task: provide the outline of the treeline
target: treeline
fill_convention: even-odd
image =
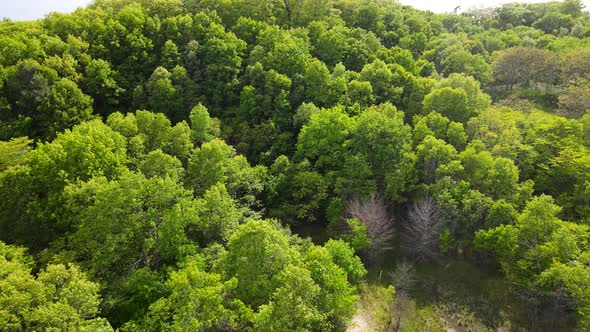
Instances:
[[[417,262],[443,255],[463,257],[499,269],[530,302],[533,311],[558,304],[577,316],[581,327],[590,326],[590,52],[590,20],[580,1],[511,5],[461,14],[434,14],[382,0],[155,0],[99,0],[71,14],[54,13],[37,22],[0,22],[0,242],[0,289],[0,325],[11,331],[46,329],[100,331],[197,330],[343,330],[352,316],[359,283],[367,272],[358,256],[368,265],[398,247]],[[307,223],[324,226],[333,239],[320,246],[290,233],[288,227]]]

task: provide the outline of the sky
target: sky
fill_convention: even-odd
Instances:
[[[63,12],[70,12],[81,6],[88,4],[92,0],[0,0],[0,18],[7,17],[15,21],[32,20],[42,18],[50,12],[54,11]],[[428,10],[439,13],[450,12],[457,6],[461,6],[463,11],[474,7],[483,7],[498,6],[503,3],[516,2],[513,0],[490,0],[486,1],[480,0],[453,0],[449,1],[443,0],[401,0],[401,3],[413,6],[419,9]],[[583,0],[587,8],[590,8],[590,0]],[[542,0],[518,1],[521,2],[545,2]]]
[[[461,6],[461,11],[473,8],[490,7],[498,7],[505,3],[524,2],[531,3],[548,2],[552,0],[528,0],[524,1],[506,0],[490,0],[486,1],[478,0],[453,0],[449,1],[443,0],[401,0],[400,2],[405,5],[410,5],[418,9],[425,10],[429,10],[438,13],[452,12],[455,7]],[[590,0],[583,0],[586,8],[590,8]]]
[[[32,20],[42,18],[49,13],[53,11],[64,12],[70,12],[81,6],[84,6],[91,2],[90,0],[0,0],[0,18],[9,18],[15,21]]]

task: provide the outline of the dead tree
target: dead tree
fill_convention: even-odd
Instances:
[[[403,309],[408,303],[409,297],[409,293],[412,289],[417,281],[414,266],[410,263],[402,260],[396,267],[394,271],[390,272],[390,277],[395,288],[395,292],[393,304],[390,309],[390,316],[388,326],[385,330],[398,332],[400,328],[401,318]]]
[[[392,242],[395,233],[393,220],[388,213],[387,208],[382,198],[373,194],[370,198],[363,200],[357,198],[348,202],[345,211],[348,218],[355,218],[367,226],[367,236],[372,241],[367,249],[368,259],[373,259],[393,249]]]
[[[417,261],[424,261],[434,259],[438,254],[438,242],[440,233],[443,225],[441,216],[441,212],[435,201],[431,196],[414,203],[409,210],[407,218],[404,224],[404,230],[402,238],[402,245],[406,252]]]

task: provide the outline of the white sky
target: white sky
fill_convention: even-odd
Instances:
[[[42,18],[51,11],[66,12],[70,12],[74,10],[78,7],[83,6],[91,2],[91,0],[0,0],[0,18],[7,17],[13,20],[32,20]],[[399,0],[406,5],[410,5],[419,9],[428,10],[441,13],[450,12],[457,6],[461,6],[463,11],[473,7],[483,7],[498,6],[503,3],[516,2],[513,0],[491,0],[487,1],[479,0],[454,0],[450,1],[438,0]],[[518,2],[545,2],[542,0],[526,0]],[[590,0],[583,0],[587,8],[590,8]]]
[[[438,0],[400,0],[401,3],[405,5],[409,5],[422,10],[429,10],[438,13],[452,12],[455,7],[460,6],[462,11],[476,7],[476,8],[485,7],[498,7],[506,3],[522,2],[531,3],[549,2],[553,0],[522,0],[518,1],[512,0],[491,0],[487,1],[479,0],[454,0],[450,1]],[[583,0],[587,10],[590,6],[590,0]]]
[[[91,2],[90,0],[0,0],[0,18],[7,17],[15,21],[26,20],[32,20],[42,18],[51,11],[66,12],[70,12],[81,6],[84,6]]]

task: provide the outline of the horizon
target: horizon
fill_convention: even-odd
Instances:
[[[417,9],[424,10],[428,10],[437,13],[451,13],[457,6],[461,7],[461,12],[475,8],[487,8],[500,7],[503,5],[510,3],[539,3],[562,2],[562,0],[553,1],[549,0],[523,0],[519,1],[511,0],[495,0],[491,1],[477,0],[466,0],[446,1],[424,0],[400,0],[398,1],[404,5],[411,6]],[[587,10],[590,4],[590,0],[583,0],[582,2]]]
[[[0,3],[0,18],[7,18],[13,21],[29,21],[45,18],[50,12],[70,13],[80,7],[84,7],[91,3],[91,0],[45,0],[41,3],[37,0],[21,0],[17,2],[8,2]],[[399,0],[404,5],[410,6],[422,10],[428,10],[437,13],[448,13],[453,12],[453,9],[460,5],[462,11],[468,10],[474,8],[481,8],[498,7],[504,4],[517,2],[524,3],[536,3],[551,2],[553,1],[535,0],[514,1],[512,0],[496,0],[492,1],[476,0],[459,0],[451,2],[446,1],[424,0]],[[590,6],[590,0],[582,0],[587,10]]]

